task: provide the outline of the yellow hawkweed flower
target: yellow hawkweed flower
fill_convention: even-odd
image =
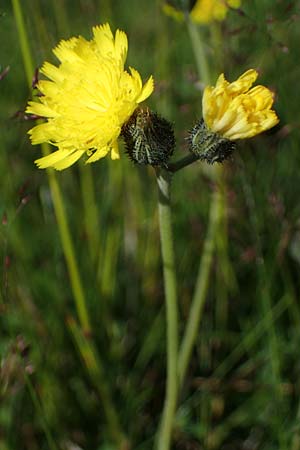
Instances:
[[[251,87],[259,74],[254,70],[250,69],[232,83],[226,81],[223,74],[219,76],[215,87],[209,86],[205,88],[202,100],[202,107],[203,117],[190,131],[188,138],[190,146],[190,151],[196,155],[200,160],[204,160],[211,164],[226,161],[234,151],[236,146],[235,140],[249,138],[262,132],[272,127],[277,124],[279,120],[275,112],[271,109],[273,104],[273,94],[270,90],[263,86]]]
[[[61,64],[57,67],[45,61],[41,71],[49,80],[39,81],[38,88],[42,94],[38,101],[29,102],[26,112],[47,118],[47,122],[38,125],[29,131],[33,145],[47,142],[57,147],[58,150],[35,161],[40,168],[53,167],[59,171],[73,165],[85,152],[89,157],[86,162],[94,162],[111,152],[111,159],[119,159],[119,153],[117,140],[120,134],[122,126],[132,115],[139,103],[149,97],[153,90],[153,80],[151,76],[143,87],[140,75],[135,69],[131,68],[129,74],[124,68],[128,46],[126,34],[118,29],[114,37],[108,24],[104,24],[93,28],[93,38],[90,42],[79,36],[60,42],[53,52]]]
[[[234,8],[239,8],[242,0],[197,0],[194,5],[190,11],[190,16],[192,20],[196,23],[207,24],[215,20],[220,21],[224,20],[228,11],[229,7]],[[178,21],[182,21],[184,18],[183,12],[179,10],[167,2],[163,6],[163,11],[168,15]]]
[[[229,83],[225,78],[223,74],[219,76],[215,87],[209,86],[205,87],[202,103],[204,121],[210,130],[229,140],[233,140],[249,138],[271,128],[277,124],[279,120],[275,112],[271,109],[273,104],[274,98],[273,93],[267,88],[261,85],[251,88],[258,75],[257,71],[250,69],[240,76],[236,81]]]
[[[193,21],[197,23],[209,23],[215,20],[221,21],[225,19],[227,12],[229,7],[236,8],[240,7],[241,1],[239,0],[197,0],[190,14]]]

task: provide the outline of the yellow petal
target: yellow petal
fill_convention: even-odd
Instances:
[[[152,94],[154,87],[154,81],[152,76],[150,76],[150,77],[147,81],[143,87],[140,95],[135,102],[140,103],[150,96]]]
[[[41,80],[38,82],[38,86],[37,86],[39,90],[44,96],[48,96],[52,97],[58,94],[59,92],[59,90],[57,84],[51,81],[45,80]]]
[[[59,115],[48,106],[44,104],[35,102],[29,102],[27,107],[26,110],[27,113],[35,114],[41,117],[55,117]]]
[[[216,90],[219,89],[224,89],[227,85],[228,87],[229,83],[225,78],[224,74],[223,73],[218,77],[215,88]]]
[[[53,130],[52,124],[48,123],[43,123],[34,127],[30,130],[28,132],[29,136],[30,134],[31,140],[33,145],[39,144],[45,142],[49,142],[51,134],[51,130]]]
[[[140,75],[138,71],[131,67],[129,67],[130,72],[131,74],[132,80],[134,84],[136,90],[139,91],[142,89],[142,81]]]
[[[68,40],[61,40],[59,44],[53,50],[54,55],[58,58],[61,62],[66,61],[72,62],[77,61],[81,58],[75,53],[74,49],[76,46],[78,42],[78,38],[75,38],[75,37]]]
[[[119,148],[118,149],[118,144],[117,140],[112,144],[111,155],[111,159],[114,160],[120,159]]]
[[[276,111],[268,111],[265,118],[261,121],[260,125],[262,129],[262,131],[265,131],[273,127],[279,123],[279,119],[275,112]]]
[[[94,40],[97,46],[98,50],[101,55],[105,57],[112,56],[114,55],[115,51],[113,39],[113,35],[111,31],[110,27],[108,23],[105,24],[100,26],[97,26],[93,28]]]
[[[109,147],[107,146],[105,146],[105,147],[97,149],[92,155],[86,162],[87,163],[91,163],[96,161],[106,156],[109,151]]]
[[[54,165],[68,156],[69,156],[70,152],[69,150],[62,150],[60,149],[56,151],[36,160],[35,161],[39,168],[44,168],[53,167]]]
[[[55,82],[61,82],[64,80],[64,76],[61,70],[57,67],[47,62],[45,62],[40,71],[42,73],[46,76],[51,80]]]
[[[256,133],[257,129],[257,125],[249,123],[247,119],[247,116],[240,116],[232,126],[231,128],[227,130],[224,134],[221,134],[226,138],[231,140],[235,140],[239,139],[252,137]]]
[[[128,46],[127,35],[122,31],[118,30],[116,31],[115,42],[115,46],[116,56],[122,61],[123,65],[126,59]]]
[[[84,151],[78,151],[80,150],[73,152],[72,154],[68,156],[63,159],[52,165],[53,168],[57,170],[62,170],[67,168],[74,164],[79,158],[83,155]]]
[[[202,100],[202,109],[203,119],[207,122],[210,111],[211,105],[211,100],[213,89],[214,88],[210,86],[206,86],[204,90]]]
[[[256,102],[257,106],[256,108],[259,109],[268,109],[272,107],[274,100],[274,95],[272,91],[271,91],[267,88],[263,86],[260,85],[255,87],[248,92],[248,95],[254,98]]]
[[[234,126],[236,119],[237,116],[236,111],[232,110],[234,109],[228,108],[225,113],[220,119],[221,120],[216,120],[214,123],[213,131],[217,133],[219,133],[225,137],[226,133],[227,130]]]
[[[229,84],[228,88],[230,92],[230,93],[234,93],[235,95],[243,93],[248,91],[249,89],[256,80],[258,76],[258,72],[254,69],[250,69],[243,74],[235,81]]]

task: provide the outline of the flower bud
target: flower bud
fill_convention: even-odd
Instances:
[[[122,135],[124,139],[127,153],[132,160],[139,164],[149,164],[155,166],[164,166],[172,155],[175,147],[175,139],[172,124],[163,118],[148,109],[137,108],[128,121],[122,126]]]
[[[197,155],[200,160],[205,160],[207,163],[212,164],[216,162],[222,162],[230,157],[233,151],[235,150],[236,144],[232,141],[223,137],[217,133],[210,130],[202,119],[192,128],[189,134],[188,140],[190,147],[190,151],[196,155]]]

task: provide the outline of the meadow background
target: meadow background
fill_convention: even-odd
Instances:
[[[116,419],[134,450],[151,450],[163,403],[165,376],[165,334],[163,285],[159,243],[156,183],[153,168],[133,165],[124,154],[119,163],[104,159],[88,167],[81,163],[55,175],[36,168],[33,162],[41,153],[40,148],[31,146],[26,132],[34,123],[24,118],[24,109],[32,94],[26,79],[19,39],[11,1],[0,0],[0,72],[10,69],[0,81],[0,266],[1,280],[0,303],[0,450],[116,450],[104,414],[112,400],[118,415]],[[300,297],[300,160],[299,137],[300,115],[300,2],[283,0],[244,0],[240,11],[231,10],[223,23],[202,29],[213,80],[224,70],[227,79],[232,80],[249,68],[259,68],[259,82],[272,88],[276,94],[275,108],[280,118],[279,125],[263,135],[241,143],[232,158],[224,164],[225,225],[217,240],[201,326],[177,414],[172,450],[220,449],[225,450],[300,450]],[[195,59],[186,26],[162,14],[160,1],[122,0],[23,0],[21,4],[35,68],[45,60],[56,61],[50,51],[60,39],[80,34],[89,39],[92,26],[109,21],[113,28],[123,29],[129,37],[128,64],[138,69],[144,80],[152,73],[157,87],[148,104],[174,124],[178,143],[175,158],[185,155],[187,130],[201,117],[201,83],[198,78]],[[215,188],[213,172],[205,163],[196,163],[175,175],[173,183],[173,215],[179,288],[181,327],[185,325],[207,228],[210,198]],[[62,232],[71,236],[72,244],[62,245],[56,214],[67,219]],[[55,208],[53,197],[56,188],[61,193],[65,214]],[[87,304],[89,319],[79,309]]]

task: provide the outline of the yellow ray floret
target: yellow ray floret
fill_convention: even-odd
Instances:
[[[226,138],[232,140],[249,138],[275,126],[279,121],[275,111],[271,110],[273,103],[273,94],[268,88],[259,85],[251,89],[251,87],[257,78],[258,74],[255,70],[251,69],[247,71],[235,81],[230,83],[226,80],[223,74],[219,76],[215,87],[206,86],[202,100],[203,118],[208,128]]]
[[[57,151],[35,161],[40,168],[52,167],[58,170],[64,169],[75,163],[84,153],[89,156],[86,162],[94,162],[110,153],[112,159],[119,159],[119,154],[117,140],[120,134],[122,126],[132,115],[138,104],[150,96],[153,90],[153,80],[151,76],[144,86],[138,72],[131,67],[129,73],[124,68],[128,46],[126,34],[118,29],[114,37],[108,24],[93,28],[93,38],[90,42],[81,37],[76,37],[60,42],[53,52],[60,62],[58,67],[45,61],[41,71],[48,79],[39,81],[38,88],[42,95],[38,101],[29,102],[26,112],[46,118],[46,122],[38,125],[29,131],[32,143],[37,144],[47,142],[57,147]]]

